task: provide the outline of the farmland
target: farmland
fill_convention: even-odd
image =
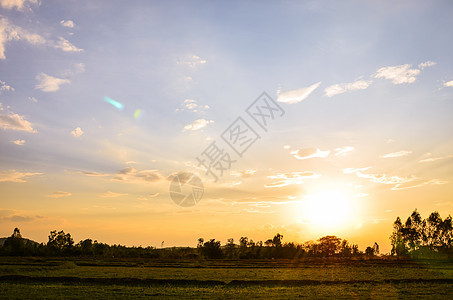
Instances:
[[[253,297],[294,298],[303,296],[310,297],[383,297],[410,297],[443,298],[453,295],[453,262],[430,260],[417,261],[388,259],[381,258],[365,260],[330,260],[324,259],[308,260],[183,260],[137,259],[112,260],[45,258],[23,258],[3,257],[0,261],[0,298],[54,298],[95,297],[100,299],[116,297],[129,298],[157,297],[210,298]]]

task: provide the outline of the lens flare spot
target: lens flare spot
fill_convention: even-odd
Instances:
[[[140,109],[136,109],[136,110],[134,114],[134,118],[137,120],[139,120],[140,117],[142,113],[142,110]]]
[[[105,98],[104,96],[104,100],[108,103],[112,105],[121,111],[123,110],[124,106],[123,104],[112,99],[106,96]]]

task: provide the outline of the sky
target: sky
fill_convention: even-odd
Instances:
[[[383,253],[389,251],[393,221],[399,216],[405,220],[415,208],[425,217],[437,210],[444,218],[453,213],[453,36],[453,3],[448,1],[77,1],[0,0],[0,236],[9,236],[17,226],[25,237],[44,243],[51,229],[69,231],[76,242],[88,238],[111,244],[154,246],[195,246],[199,237],[219,239],[223,244],[231,237],[238,241],[242,235],[257,241],[270,239],[278,232],[284,235],[283,241],[305,242],[330,234],[358,243],[361,250],[377,241]],[[173,201],[169,191],[172,180],[186,174],[196,174],[203,184],[203,195],[194,206],[181,206]],[[184,194],[192,189],[186,185]]]

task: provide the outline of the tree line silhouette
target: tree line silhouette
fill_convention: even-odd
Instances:
[[[443,220],[438,212],[431,213],[428,218],[422,219],[420,213],[415,209],[404,224],[398,216],[393,225],[393,232],[390,238],[392,247],[391,254],[402,256],[423,257],[438,255],[442,255],[453,256],[453,224],[451,214]]]
[[[271,239],[255,242],[247,237],[241,237],[237,244],[231,237],[223,247],[220,241],[213,239],[205,240],[200,237],[196,248],[184,247],[159,248],[153,247],[128,247],[121,245],[110,245],[89,239],[82,240],[75,244],[71,234],[63,231],[51,231],[47,243],[38,243],[22,237],[19,229],[15,228],[13,234],[5,240],[0,249],[0,256],[42,256],[55,257],[62,256],[108,258],[162,258],[185,259],[205,258],[210,259],[266,259],[283,258],[296,259],[301,258],[334,257],[352,258],[357,257],[372,257],[379,254],[379,247],[377,243],[366,248],[364,252],[360,251],[357,244],[353,244],[344,239],[332,235],[324,236],[315,241],[308,241],[303,243],[283,242],[283,235],[278,233]],[[443,221],[438,212],[434,212],[424,221],[416,209],[404,223],[404,225],[398,216],[394,224],[394,229],[390,238],[392,247],[391,255],[407,257],[429,257],[442,255],[453,258],[453,236],[452,219],[450,215]]]

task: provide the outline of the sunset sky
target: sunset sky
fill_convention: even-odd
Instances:
[[[389,251],[392,224],[397,216],[407,218],[416,207],[423,217],[438,210],[443,218],[453,211],[453,1],[96,1],[0,0],[0,237],[9,236],[17,226],[25,237],[44,243],[51,229],[69,231],[77,242],[87,237],[111,244],[165,246],[195,246],[199,237],[219,239],[223,245],[230,236],[237,242],[241,236],[264,241],[280,232],[286,241],[302,242],[333,234],[359,244],[361,250],[377,241],[383,253]],[[199,175],[205,188],[202,200],[192,208],[175,205],[169,194],[171,176],[179,172],[192,172]],[[239,116],[251,127],[259,137],[240,157],[221,136]],[[216,182],[196,160],[213,142],[235,161]],[[283,109],[262,128],[245,111],[264,91]]]

